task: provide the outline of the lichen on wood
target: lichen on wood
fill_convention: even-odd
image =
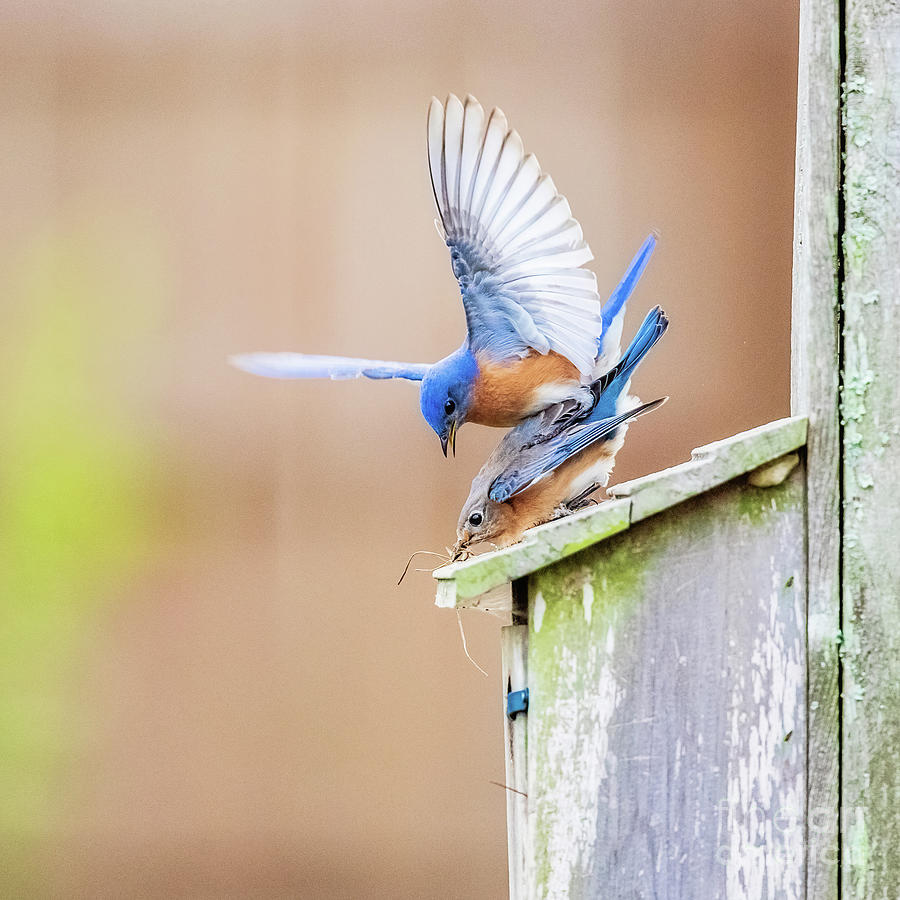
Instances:
[[[802,896],[804,873],[805,777],[805,634],[804,473],[796,469],[781,485],[762,489],[737,480],[703,493],[530,577],[528,793],[534,832],[535,874],[532,896],[578,898],[602,896],[748,897]]]
[[[900,548],[900,405],[896,402],[900,372],[900,139],[900,6],[876,0],[846,0],[844,119],[845,130],[843,249],[843,341],[841,411],[843,426],[843,610],[841,655],[843,660],[842,775],[842,878],[845,897],[895,897],[900,883],[900,818],[896,815],[900,788],[900,584],[897,577]]]

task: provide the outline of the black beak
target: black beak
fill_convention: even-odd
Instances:
[[[443,454],[447,459],[448,451],[448,446],[449,438],[445,436],[441,436],[440,439]]]

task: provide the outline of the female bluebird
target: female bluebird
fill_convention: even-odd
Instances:
[[[520,541],[525,530],[578,508],[594,490],[608,483],[616,454],[623,444],[629,421],[660,406],[666,398],[643,404],[627,395],[633,370],[667,330],[669,320],[657,306],[649,313],[619,363],[591,385],[593,405],[590,411],[571,417],[559,431],[550,408],[507,433],[475,478],[459,519],[455,557],[471,544],[484,541],[504,546]]]
[[[467,326],[466,340],[454,353],[434,364],[416,364],[288,353],[256,353],[233,357],[233,364],[254,374],[283,378],[399,378],[421,382],[420,403],[423,416],[439,437],[446,457],[448,445],[455,450],[456,431],[465,421],[510,428],[546,408],[566,401],[568,413],[588,410],[594,401],[590,386],[604,328],[619,311],[639,278],[656,242],[650,236],[606,306],[602,308],[594,274],[581,267],[593,258],[567,202],[532,154],[525,154],[522,141],[498,108],[488,115],[471,95],[463,102],[450,94],[445,107],[432,98],[427,115],[427,151],[439,232],[450,250],[452,267],[461,291]]]

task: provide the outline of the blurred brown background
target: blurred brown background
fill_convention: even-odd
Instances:
[[[773,0],[609,3],[393,2],[69,3],[44,1],[0,6],[0,317],[4,350],[0,363],[0,582],[3,622],[0,637],[0,892],[3,896],[166,897],[500,897],[506,892],[505,821],[499,678],[498,620],[477,613],[463,616],[471,653],[491,674],[485,679],[463,655],[455,615],[434,609],[431,578],[422,573],[394,586],[409,552],[447,546],[470,479],[499,435],[470,425],[461,433],[459,458],[447,463],[419,414],[416,387],[403,383],[280,383],[251,378],[225,366],[233,351],[284,349],[428,361],[455,349],[465,327],[445,249],[436,236],[424,152],[424,113],[429,95],[472,92],[487,106],[500,105],[568,198],[594,251],[600,284],[611,289],[646,233],[658,229],[661,245],[629,308],[626,333],[659,301],[674,325],[635,381],[642,396],[672,395],[667,407],[633,427],[615,473],[619,480],[682,461],[691,448],[787,413],[796,7]]]

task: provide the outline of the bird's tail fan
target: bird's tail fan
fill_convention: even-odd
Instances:
[[[598,400],[613,385],[623,388],[630,378],[633,372],[649,351],[659,340],[668,328],[669,320],[660,307],[656,306],[647,315],[619,362],[592,385],[592,389]]]

